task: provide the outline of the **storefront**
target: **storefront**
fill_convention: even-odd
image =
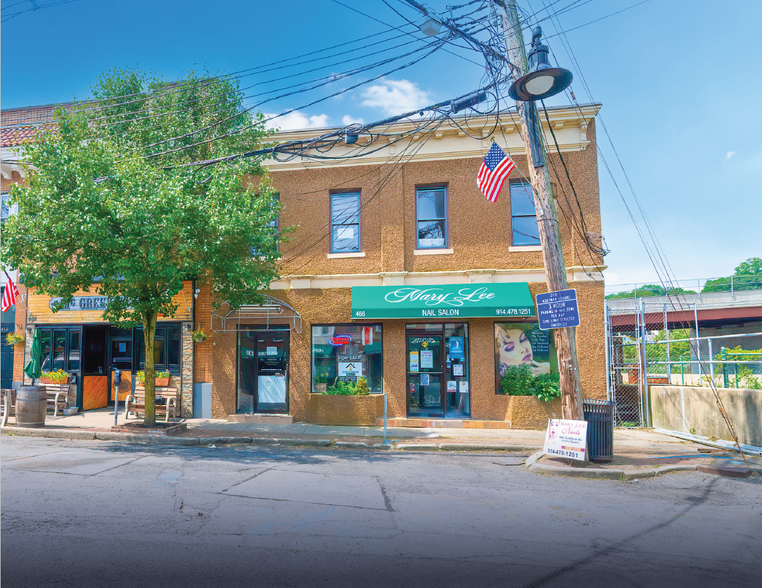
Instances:
[[[504,331],[496,322],[484,320],[490,317],[496,319],[512,318],[518,330],[538,331],[537,339],[546,341],[544,350],[548,355],[547,334],[536,329],[534,302],[527,283],[479,283],[423,286],[352,287],[351,317],[358,320],[383,319],[384,323],[370,327],[356,325],[355,330],[371,329],[380,333],[385,324],[404,322],[405,415],[410,418],[447,418],[466,419],[472,417],[472,354],[482,370],[485,364],[500,365],[497,336]],[[495,330],[494,346],[472,345],[471,332],[475,327],[480,333],[480,341],[485,330],[491,328],[493,323]],[[314,362],[313,392],[321,375],[319,362]],[[313,326],[313,355],[318,356],[318,349]],[[518,362],[532,362],[531,353],[525,353]],[[503,346],[503,355],[507,354],[509,342]],[[376,368],[375,379],[381,380],[382,376]],[[512,322],[508,331],[513,334]],[[382,392],[377,386],[373,391]]]
[[[63,371],[69,375],[69,404],[84,410],[102,408],[114,403],[113,373],[115,369],[121,370],[122,374],[118,395],[120,402],[124,400],[136,384],[138,372],[145,368],[145,349],[142,327],[125,328],[104,322],[102,315],[108,299],[98,295],[95,284],[94,292],[77,292],[71,303],[54,313],[52,308],[60,299],[30,292],[27,305],[27,334],[32,335],[36,329],[41,345],[41,366],[43,372]],[[169,372],[171,385],[180,389],[187,404],[185,415],[192,409],[192,347],[189,343],[193,314],[192,282],[186,282],[182,291],[175,296],[174,301],[178,307],[174,317],[159,317],[155,337],[154,360],[156,372]],[[28,335],[25,359],[29,356],[32,338]]]

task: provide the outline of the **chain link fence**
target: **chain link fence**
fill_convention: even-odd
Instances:
[[[749,333],[723,333],[701,336],[695,308],[683,307],[677,309],[683,319],[693,312],[694,320],[675,321],[674,307],[670,309],[666,304],[650,304],[641,299],[634,299],[626,305],[619,302],[614,308],[606,306],[608,368],[607,372],[608,398],[616,402],[616,425],[622,427],[644,427],[650,424],[649,404],[647,400],[648,387],[652,385],[709,386],[711,379],[718,388],[762,389],[762,331]]]

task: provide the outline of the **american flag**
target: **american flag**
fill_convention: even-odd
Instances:
[[[478,173],[477,180],[477,184],[480,190],[490,202],[496,202],[505,181],[515,167],[514,162],[508,156],[494,141],[484,160]]]
[[[16,299],[18,292],[14,283],[6,271],[5,274],[8,280],[2,296],[2,301],[0,305],[0,309],[2,312],[6,312],[16,303]]]

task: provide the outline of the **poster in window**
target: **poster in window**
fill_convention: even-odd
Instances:
[[[453,392],[451,393],[457,392],[457,382],[454,380],[448,380],[447,383],[447,392]]]
[[[462,377],[464,374],[464,364],[453,364],[453,377]]]
[[[421,369],[433,369],[433,350],[425,349],[420,351],[420,357]]]
[[[410,372],[419,372],[419,356],[418,352],[410,352],[410,361],[409,359],[410,367]]]
[[[345,379],[350,379],[354,380],[363,376],[363,368],[361,360],[357,361],[338,361],[338,377]]]
[[[509,367],[525,365],[529,367],[534,376],[551,373],[551,363],[555,358],[555,353],[550,339],[549,332],[540,330],[537,323],[496,323],[495,328],[495,337],[498,369],[501,379]]]
[[[463,360],[465,356],[464,355],[464,337],[460,336],[451,336],[449,339],[449,355],[451,360],[457,360],[455,359]]]
[[[420,378],[420,382],[421,386],[429,386],[430,384],[430,375],[428,374],[421,374]]]

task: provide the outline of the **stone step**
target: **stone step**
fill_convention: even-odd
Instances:
[[[471,420],[430,418],[403,418],[397,417],[388,419],[388,427],[395,427],[426,428],[448,428],[491,429],[510,429],[512,424],[508,421]],[[383,418],[379,418],[376,422],[377,426],[383,426]]]
[[[227,416],[228,422],[234,423],[257,424],[293,424],[295,418],[291,415],[277,414],[236,414]]]

